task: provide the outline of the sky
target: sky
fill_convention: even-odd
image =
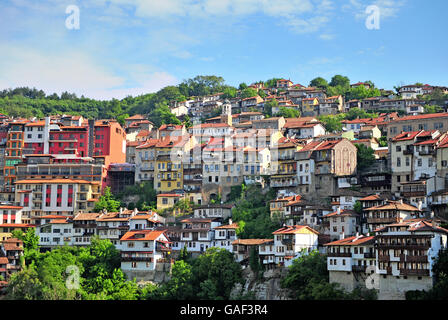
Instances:
[[[49,94],[67,91],[97,99],[119,99],[154,92],[168,85],[176,85],[197,75],[215,75],[223,77],[228,85],[238,86],[242,81],[248,84],[275,77],[288,79],[306,86],[314,78],[320,76],[330,81],[334,74],[348,75],[352,83],[371,80],[380,88],[391,89],[395,86],[418,82],[448,86],[448,41],[446,41],[448,0],[169,0],[0,0],[0,90],[22,86],[35,87]],[[365,11],[370,6],[379,11],[379,19]],[[378,22],[375,29],[368,25],[373,22]]]

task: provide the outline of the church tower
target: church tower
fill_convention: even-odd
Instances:
[[[221,122],[224,123],[229,124],[227,125],[232,126],[232,116],[231,105],[229,101],[230,100],[225,100],[225,101],[222,107]]]

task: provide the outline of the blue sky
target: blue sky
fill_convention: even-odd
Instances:
[[[28,86],[42,89],[49,93],[67,91],[99,99],[122,98],[126,96],[154,92],[167,85],[174,85],[197,75],[220,75],[228,84],[236,86],[242,82],[250,83],[275,77],[283,77],[304,85],[319,75],[329,80],[336,74],[347,75],[353,82],[372,80],[378,87],[392,89],[396,85],[422,82],[437,85],[448,85],[448,44],[446,40],[448,2],[444,0],[170,0],[1,0],[0,8],[0,89],[21,86]],[[380,10],[380,30],[369,30],[365,25],[367,15],[365,11],[368,5],[376,5]],[[66,7],[74,4],[80,9],[80,30],[66,29]]]

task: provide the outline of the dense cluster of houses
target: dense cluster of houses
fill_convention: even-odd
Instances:
[[[448,92],[448,88],[423,85],[405,86],[399,89],[400,98],[387,91],[385,96],[345,102],[342,96],[328,97],[323,89],[305,87],[282,78],[274,88],[267,88],[260,82],[249,87],[266,93],[261,97],[224,99],[218,94],[172,103],[171,110],[181,121],[188,114],[194,125],[165,124],[157,128],[144,114],[126,118],[123,126],[114,120],[91,120],[69,115],[47,117],[43,119],[12,119],[0,116],[0,186],[0,244],[10,248],[8,241],[22,246],[11,237],[13,231],[35,227],[41,249],[48,250],[61,245],[88,246],[93,236],[110,240],[121,252],[123,270],[128,276],[144,280],[156,280],[156,271],[163,270],[183,248],[197,256],[212,246],[231,251],[238,262],[248,266],[249,256],[255,252],[266,269],[289,266],[295,258],[312,250],[327,254],[331,282],[339,283],[348,290],[361,286],[378,289],[382,298],[402,298],[405,291],[430,288],[433,282],[432,265],[440,250],[446,249],[447,230],[440,226],[446,222],[448,197],[448,113],[424,114],[422,96],[436,89]],[[237,237],[238,224],[232,221],[232,204],[228,201],[234,188],[243,184],[275,189],[277,196],[269,205],[272,219],[280,219],[282,227],[274,232],[271,239],[241,239]],[[136,209],[94,213],[93,207],[107,186],[116,194],[132,184],[150,181],[157,193],[157,209],[141,212]],[[342,132],[327,132],[318,116],[346,112],[355,107],[380,113],[378,117],[342,121]],[[12,253],[0,246],[0,275],[6,280],[17,267],[20,249]],[[265,116],[264,103],[277,99],[279,107],[297,108],[302,113],[300,118],[286,118],[282,116]],[[374,160],[359,171],[357,144],[373,149]],[[193,215],[177,217],[181,202],[193,204]],[[358,82],[351,87],[371,85]]]

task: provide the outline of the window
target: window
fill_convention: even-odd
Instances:
[[[401,159],[399,156],[397,159],[397,167],[401,167]]]

